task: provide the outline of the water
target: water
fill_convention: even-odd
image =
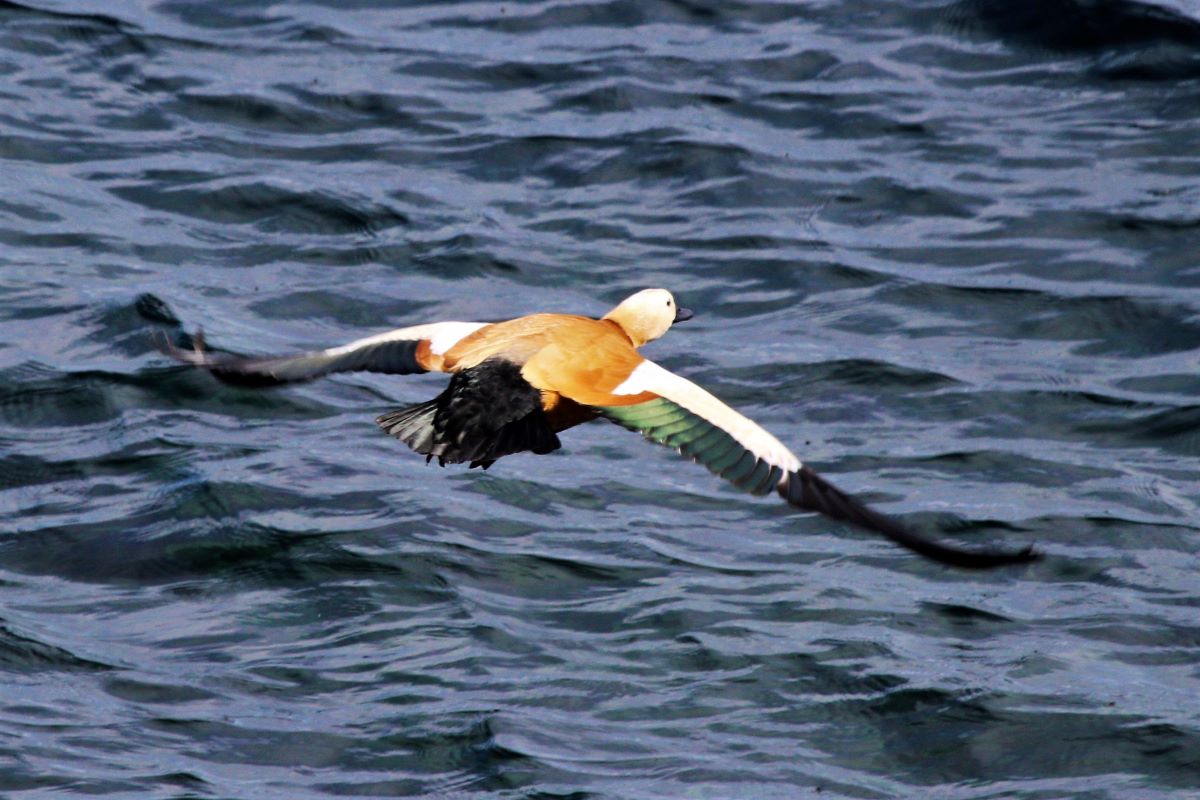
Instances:
[[[1171,798],[1200,796],[1200,376],[1200,18],[1193,7],[1116,2],[831,2],[229,3],[47,0],[0,4],[0,668],[0,793],[33,796],[315,798],[335,795],[530,798]],[[150,346],[152,332],[203,326],[211,343],[245,353],[287,352],[435,319],[496,319],[539,310],[601,313],[628,292],[649,285],[669,286],[698,316],[647,350],[764,424],[834,481],[915,524],[966,544],[1037,542],[1049,558],[1033,567],[977,575],[941,568],[858,531],[736,492],[702,470],[609,424],[573,430],[557,455],[508,457],[487,473],[427,466],[372,425],[376,413],[435,395],[439,379],[352,375],[271,393],[236,390],[171,365]]]

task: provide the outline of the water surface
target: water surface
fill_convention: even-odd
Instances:
[[[696,2],[226,3],[0,2],[0,669],[0,790],[15,796],[302,798],[389,796],[533,798],[1178,798],[1200,788],[1200,376],[1200,20],[1187,7],[1121,2]],[[435,319],[495,319],[540,310],[599,314],[634,289],[667,285],[698,316],[646,350],[764,424],[834,481],[909,522],[965,544],[1036,542],[1049,558],[1035,566],[976,575],[939,567],[859,531],[741,494],[669,452],[608,424],[576,429],[553,456],[511,456],[485,473],[426,465],[372,425],[375,414],[437,393],[439,379],[354,375],[270,393],[233,389],[167,363],[150,335],[203,327],[211,343],[237,352],[287,352]]]

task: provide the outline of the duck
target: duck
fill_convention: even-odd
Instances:
[[[388,411],[375,419],[378,427],[430,461],[487,469],[502,457],[524,452],[542,455],[561,449],[559,434],[582,423],[604,419],[670,448],[752,495],[776,494],[790,506],[866,529],[933,561],[959,568],[984,569],[1036,561],[1041,555],[1030,545],[1018,550],[957,547],[920,534],[901,521],[877,511],[834,486],[765,429],[695,383],[644,357],[638,350],[694,316],[665,288],[651,288],[633,293],[600,318],[560,313],[536,313],[497,322],[441,321],[400,328],[325,349],[278,356],[241,356],[208,349],[201,330],[191,337],[191,347],[181,347],[164,338],[158,345],[178,362],[204,369],[225,384],[257,389],[309,381],[336,373],[361,371],[398,375],[440,372],[450,375],[447,387],[433,399]]]

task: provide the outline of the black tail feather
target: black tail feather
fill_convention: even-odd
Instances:
[[[416,452],[430,456],[437,455],[434,421],[438,406],[438,399],[406,407],[383,414],[376,419],[376,423],[387,433],[401,440]]]
[[[489,361],[476,367],[455,374],[446,390],[433,400],[386,413],[376,420],[384,431],[403,441],[416,452],[426,455],[428,461],[437,456],[440,464],[470,462],[470,466],[486,468],[502,456],[525,451],[542,454],[557,450],[561,444],[541,406],[540,392],[524,381],[517,366],[505,361]]]

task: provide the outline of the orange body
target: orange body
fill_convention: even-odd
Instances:
[[[650,393],[619,395],[613,393],[644,360],[622,328],[611,320],[559,314],[535,314],[483,327],[457,342],[440,358],[438,365],[443,371],[454,372],[476,366],[488,358],[499,357],[521,366],[522,377],[541,392],[543,408],[549,416],[554,430],[560,431],[596,417],[596,412],[584,406],[608,406],[636,404],[654,398]]]

